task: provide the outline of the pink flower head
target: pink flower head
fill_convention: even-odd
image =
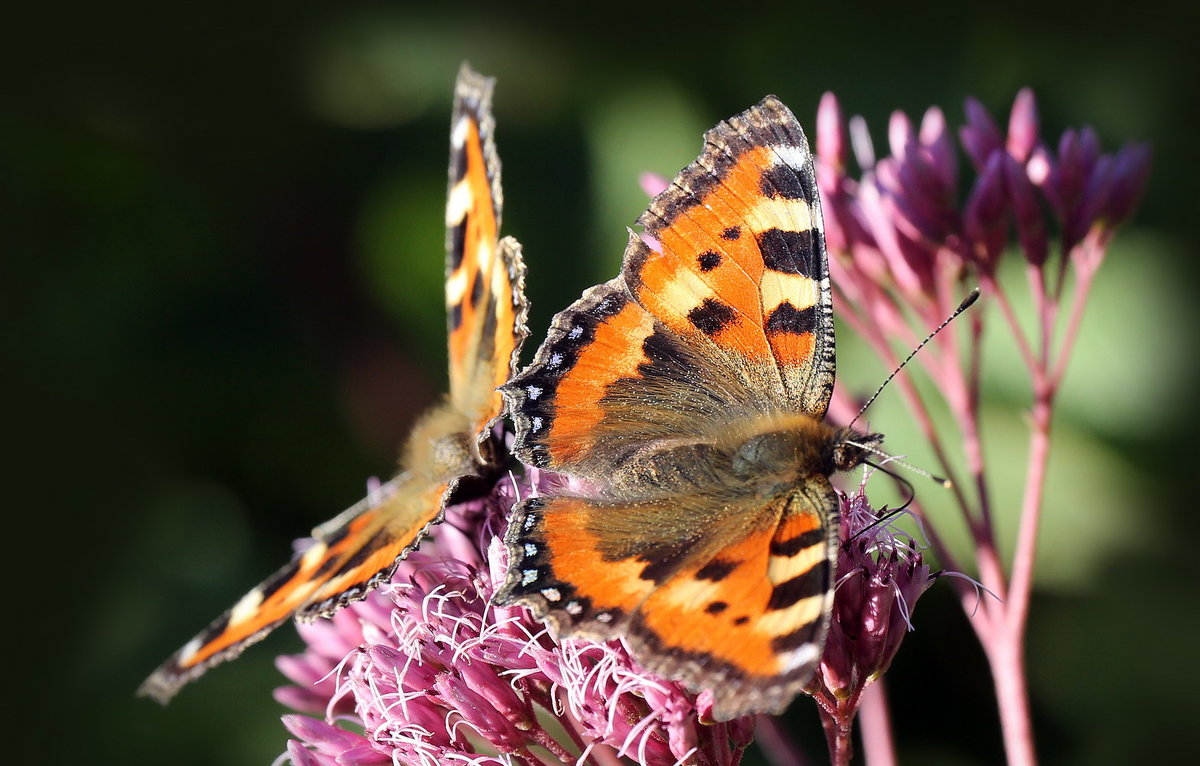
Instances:
[[[500,481],[491,498],[453,507],[421,548],[402,562],[390,585],[337,613],[332,619],[298,627],[308,646],[303,654],[278,659],[278,668],[296,684],[276,690],[277,700],[307,715],[286,715],[283,721],[294,738],[287,746],[292,763],[509,764],[514,756],[537,764],[546,751],[560,762],[587,764],[598,749],[645,764],[735,764],[754,733],[751,718],[711,726],[699,723],[711,702],[643,671],[620,642],[556,641],[524,608],[497,608],[488,601],[505,580],[506,554],[502,541],[507,511],[515,500],[516,482]],[[540,479],[532,468],[533,480],[521,491],[532,491]]]
[[[933,581],[918,543],[888,523],[880,523],[879,514],[869,504],[863,486],[854,495],[841,495],[841,544],[838,558],[836,591],[831,625],[819,670],[810,687],[811,693],[842,701],[857,699],[868,685],[888,669],[906,633],[912,629],[911,615],[916,602]]]

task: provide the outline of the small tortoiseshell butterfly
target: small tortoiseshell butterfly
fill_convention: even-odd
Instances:
[[[496,388],[513,374],[520,346],[527,335],[523,263],[518,243],[511,238],[497,239],[501,214],[500,164],[494,147],[491,99],[494,82],[462,66],[456,84],[452,125],[447,210],[447,263],[446,302],[449,318],[450,389],[448,399],[425,415],[414,428],[401,458],[402,471],[380,491],[314,530],[312,545],[248,594],[172,656],[142,684],[139,693],[164,701],[212,666],[229,659],[293,616],[306,621],[329,615],[390,579],[399,561],[417,546],[428,529],[443,519],[445,505],[487,490],[504,453],[491,439],[492,426],[501,416],[503,400]]]
[[[715,693],[713,715],[718,721],[754,712],[781,712],[812,676],[821,656],[830,617],[838,539],[838,503],[829,476],[858,465],[883,436],[837,428],[823,421],[834,384],[834,328],[820,205],[808,141],[791,112],[773,96],[706,133],[704,150],[638,218],[645,234],[631,233],[619,276],[588,291],[557,317],[531,365],[502,388],[516,426],[515,454],[526,463],[568,476],[567,489],[518,503],[506,537],[511,567],[497,603],[527,605],[560,636],[623,637],[647,670]]]

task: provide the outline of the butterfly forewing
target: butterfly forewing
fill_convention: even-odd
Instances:
[[[510,238],[498,240],[502,203],[499,159],[494,142],[494,123],[491,106],[494,79],[479,76],[464,65],[455,88],[446,215],[447,234],[446,295],[449,337],[450,399],[455,408],[469,416],[474,431],[482,436],[502,412],[503,401],[496,387],[506,382],[515,370],[519,349],[528,332],[526,325],[527,303],[524,297],[525,270],[518,243]]]
[[[822,418],[833,384],[833,326],[827,262],[814,169],[807,141],[790,111],[771,96],[754,108],[723,123],[707,133],[705,150],[651,205],[638,221],[658,244],[658,250],[635,248],[628,251],[623,272],[633,294],[658,318],[679,334],[706,338],[723,354],[745,364],[762,365],[773,361],[778,377],[770,401]]]

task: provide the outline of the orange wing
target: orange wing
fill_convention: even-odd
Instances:
[[[232,658],[290,618],[309,620],[329,615],[390,579],[398,564],[444,516],[445,504],[480,486],[479,480],[494,475],[493,450],[480,451],[501,411],[502,398],[493,390],[513,373],[520,345],[527,334],[524,268],[518,243],[509,238],[497,241],[501,205],[498,163],[492,137],[491,95],[494,82],[463,66],[456,83],[447,208],[447,303],[449,319],[450,395],[447,402],[426,415],[410,435],[403,461],[405,470],[375,496],[369,497],[314,531],[311,546],[250,592],[171,657],[147,679],[138,692],[165,701],[208,668]]]
[[[824,416],[834,381],[834,345],[831,301],[815,176],[807,142],[790,111],[771,96],[758,105],[709,131],[704,153],[683,171],[639,219],[652,243],[631,234],[620,277],[586,292],[580,300],[554,318],[550,332],[529,367],[500,389],[508,399],[518,435],[513,452],[527,463],[605,479],[632,448],[645,449],[660,439],[698,438],[759,416],[801,413],[818,420]]]
[[[497,239],[501,217],[500,161],[494,145],[491,103],[494,80],[480,76],[464,65],[459,74],[451,135],[451,151],[446,219],[447,231],[446,298],[449,336],[450,404],[470,418],[472,431],[483,441],[502,411],[503,401],[496,388],[507,381],[515,371],[520,347],[528,334],[526,323],[528,305],[524,293],[525,269],[518,244],[511,238]]]
[[[728,492],[721,506],[688,496],[629,503],[570,497],[531,498],[516,506],[509,531],[510,577],[496,602],[526,604],[559,635],[579,635],[597,639],[624,636],[639,662],[653,673],[680,680],[694,689],[714,689],[714,715],[719,721],[762,710],[780,713],[809,680],[820,657],[833,596],[831,559],[837,543],[828,539],[827,517],[837,504],[832,488],[823,476],[798,494],[767,503]]]
[[[657,246],[634,242],[626,252],[622,273],[632,295],[660,321],[678,335],[729,359],[731,366],[774,364],[783,390],[769,393],[791,410],[823,418],[832,391],[834,367],[832,308],[819,197],[808,142],[790,110],[772,96],[707,133],[705,151],[660,194],[638,221]]]

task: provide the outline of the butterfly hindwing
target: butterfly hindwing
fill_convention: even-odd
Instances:
[[[714,715],[721,720],[752,710],[779,712],[811,677],[828,626],[836,535],[836,497],[823,476],[795,493],[766,500],[760,496],[728,494],[721,505],[686,496],[664,496],[653,501],[623,502],[564,496],[528,499],[516,507],[506,540],[510,553],[510,579],[496,599],[501,603],[524,603],[562,635],[577,635],[600,639],[622,636],[629,642],[639,662],[652,672],[678,679],[696,688],[719,688],[722,692],[714,700]]]

